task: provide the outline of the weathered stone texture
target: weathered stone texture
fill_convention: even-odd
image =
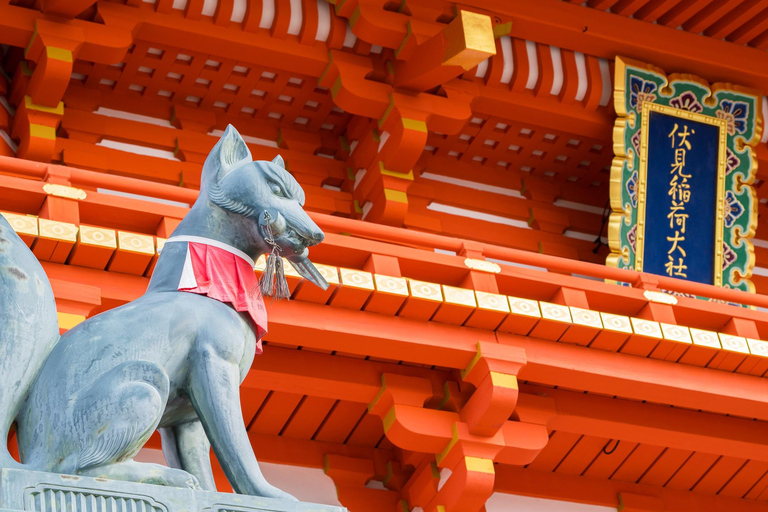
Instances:
[[[37,512],[347,512],[342,508],[333,506],[289,501],[268,498],[167,487],[162,486],[22,470],[4,469],[0,471],[0,512],[32,511]]]

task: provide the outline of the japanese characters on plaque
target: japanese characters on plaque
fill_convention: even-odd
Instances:
[[[750,279],[754,262],[754,251],[750,239],[756,233],[757,203],[752,183],[757,172],[753,146],[759,142],[762,128],[762,95],[726,84],[710,85],[691,75],[667,75],[652,66],[617,58],[614,96],[617,117],[614,133],[614,159],[611,172],[611,216],[609,224],[610,253],[607,265],[748,291],[754,291]]]
[[[684,248],[686,244],[686,225],[689,214],[688,208],[691,202],[691,184],[688,180],[692,178],[691,171],[685,169],[687,152],[693,150],[689,137],[695,135],[695,129],[689,129],[689,125],[683,123],[683,129],[678,130],[679,125],[676,123],[668,135],[671,140],[670,145],[674,152],[671,164],[669,186],[667,193],[669,200],[669,212],[666,216],[669,220],[669,229],[675,233],[665,239],[671,244],[667,252],[668,261],[664,265],[665,272],[671,276],[687,278],[689,270],[685,262],[687,254]]]
[[[652,273],[717,285],[721,285],[721,273],[715,272],[716,263],[722,256],[722,225],[722,212],[717,211],[724,180],[724,173],[719,164],[719,155],[725,142],[725,120],[692,113],[681,114],[673,108],[647,102],[643,107],[643,126],[640,149],[641,157],[638,181],[638,220],[638,232],[636,243],[636,269]]]

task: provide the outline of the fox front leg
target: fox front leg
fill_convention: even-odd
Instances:
[[[204,490],[216,492],[216,487],[210,461],[210,443],[199,420],[195,420],[171,427],[159,428],[162,441],[163,453],[170,467],[184,470],[196,477]]]
[[[243,422],[238,390],[240,381],[239,368],[235,358],[211,345],[205,345],[192,350],[190,357],[190,370],[189,395],[219,462],[226,475],[236,492],[242,494],[269,497],[297,501],[293,496],[273,486],[266,481],[262,474],[252,448]]]

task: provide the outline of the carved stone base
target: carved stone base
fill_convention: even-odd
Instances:
[[[256,497],[167,487],[162,486],[22,470],[4,469],[0,471],[0,512],[34,511],[39,512],[346,512],[346,509],[333,506]]]

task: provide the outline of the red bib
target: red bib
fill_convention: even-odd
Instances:
[[[254,271],[252,261],[223,248],[202,242],[188,241],[188,250],[178,290],[205,295],[213,299],[230,304],[236,311],[247,311],[254,324],[256,332],[256,354],[262,354],[261,338],[267,333],[267,314],[259,283]]]

